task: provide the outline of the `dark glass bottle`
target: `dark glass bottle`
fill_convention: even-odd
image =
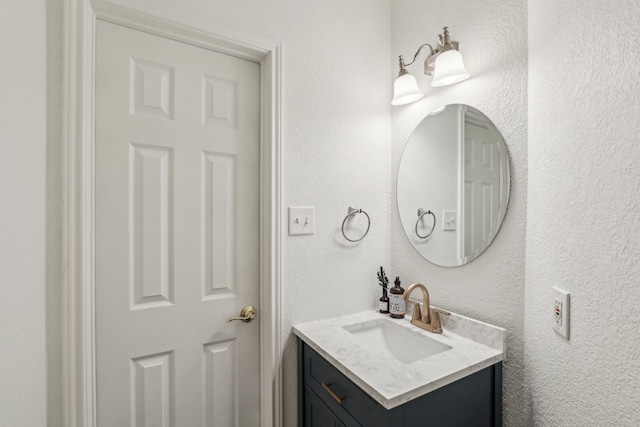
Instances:
[[[388,298],[386,289],[383,289],[383,294],[379,299],[379,309],[380,313],[385,313],[385,314],[389,313],[389,298]]]
[[[403,297],[405,291],[400,285],[402,284],[397,276],[394,283],[395,286],[389,290],[389,306],[390,316],[393,318],[405,318],[405,301]]]
[[[381,266],[377,275],[379,284],[382,288],[382,297],[379,298],[379,311],[386,314],[389,313],[389,300],[388,295],[387,288],[389,281],[384,270],[382,266]]]

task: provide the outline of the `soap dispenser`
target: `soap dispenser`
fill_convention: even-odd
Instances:
[[[405,318],[405,301],[403,297],[405,290],[400,286],[401,284],[399,277],[397,276],[394,283],[394,287],[390,289],[389,294],[389,306],[390,316],[393,318]]]

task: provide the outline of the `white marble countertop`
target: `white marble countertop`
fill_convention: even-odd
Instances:
[[[360,313],[295,325],[293,329],[294,333],[341,372],[388,410],[499,362],[505,358],[505,330],[501,328],[478,321],[453,313],[449,316],[442,316],[443,334],[436,334],[425,331],[411,324],[409,315],[403,319],[393,319],[376,311],[368,311]],[[390,319],[400,325],[423,334],[432,339],[448,345],[451,349],[411,363],[403,364],[385,351],[380,351],[370,342],[359,339],[343,327],[382,318]],[[407,312],[411,313],[412,304],[407,304]]]

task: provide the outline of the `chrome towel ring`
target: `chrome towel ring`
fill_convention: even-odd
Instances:
[[[429,237],[433,232],[435,228],[436,224],[436,218],[434,213],[429,210],[425,210],[421,208],[419,208],[417,214],[418,214],[418,218],[416,222],[415,228],[415,232],[418,238],[423,239],[425,239]],[[418,229],[418,223],[419,225],[421,219],[428,214],[429,214],[433,216],[433,224],[431,230],[428,234],[423,236],[419,234]]]
[[[371,223],[369,215],[365,211],[361,209],[357,209],[350,207],[348,209],[348,213],[344,219],[342,225],[342,233],[345,239],[351,242],[357,242],[361,240],[368,234],[370,227]],[[365,232],[360,238],[356,239],[350,239],[345,233],[345,224],[348,218],[354,216],[359,213],[363,213],[367,218],[367,227]]]

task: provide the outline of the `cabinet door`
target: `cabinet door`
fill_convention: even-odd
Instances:
[[[305,408],[304,427],[346,427],[337,417],[309,387],[305,386]]]

